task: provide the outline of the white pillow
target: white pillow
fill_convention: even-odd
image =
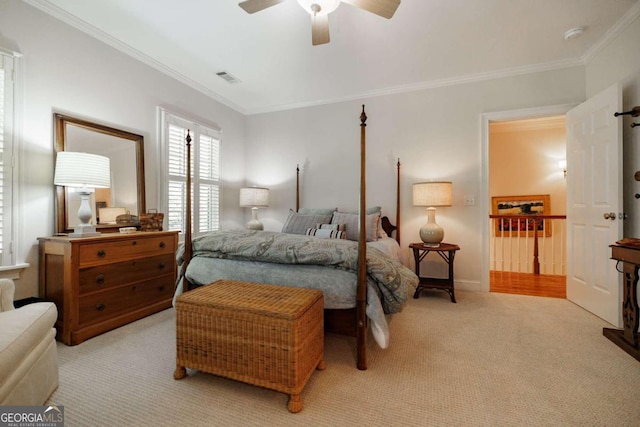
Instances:
[[[322,224],[318,223],[315,228],[320,229],[327,229],[332,230],[345,231],[345,224],[330,224],[332,223],[326,224]]]
[[[329,229],[310,228],[306,230],[306,235],[313,236],[320,238],[342,239],[346,239],[346,232],[337,230]]]

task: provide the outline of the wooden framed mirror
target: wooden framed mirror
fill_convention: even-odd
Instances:
[[[92,221],[99,232],[117,232],[119,228],[139,225],[137,218],[146,211],[145,200],[144,157],[144,136],[89,121],[56,113],[54,117],[55,136],[54,141],[54,154],[63,151],[75,151],[102,155],[110,158],[111,170],[111,189],[97,189],[93,195],[90,204],[93,212]],[[74,226],[79,223],[77,215],[80,204],[80,197],[72,190],[64,186],[56,186],[56,231],[59,235],[73,232]],[[130,221],[123,221],[123,216],[116,223],[116,217],[123,213],[128,213],[135,217]]]

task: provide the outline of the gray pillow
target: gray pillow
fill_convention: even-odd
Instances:
[[[335,212],[331,220],[331,224],[345,224],[345,229],[348,240],[359,241],[359,236],[358,230],[359,226],[359,215],[351,213]],[[378,241],[378,230],[380,218],[379,212],[374,214],[366,215],[365,223],[366,231],[366,241]]]
[[[289,215],[283,226],[282,231],[284,233],[305,235],[308,228],[315,228],[315,225],[319,223],[330,223],[332,216],[331,214],[323,215],[306,215],[290,211]]]

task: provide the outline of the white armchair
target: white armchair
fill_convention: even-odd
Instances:
[[[54,327],[57,317],[57,310],[55,304],[48,302],[34,303],[15,309],[13,304],[14,284],[12,280],[0,279],[0,405],[43,405],[58,385],[58,369],[57,350],[55,338],[56,331]]]

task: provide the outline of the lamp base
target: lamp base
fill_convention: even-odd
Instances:
[[[420,228],[420,237],[426,247],[438,247],[442,241],[444,236],[444,231],[442,227],[438,225],[435,221],[435,208],[431,207],[427,209],[428,217],[428,221],[425,225]]]
[[[264,226],[263,225],[260,221],[256,220],[251,220],[246,224],[246,228],[250,230],[264,230]]]
[[[74,227],[74,232],[67,235],[70,237],[76,238],[89,237],[93,237],[101,235],[101,233],[96,231],[96,226],[89,224],[79,224]]]
[[[252,209],[252,219],[246,224],[246,228],[252,230],[263,230],[264,228],[263,224],[258,220],[258,208],[254,207]]]

